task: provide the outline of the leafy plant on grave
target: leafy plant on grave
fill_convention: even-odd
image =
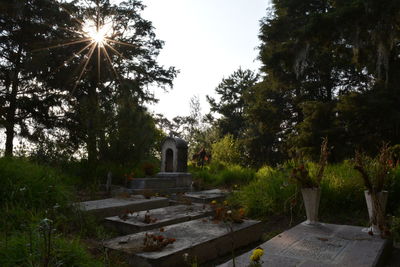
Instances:
[[[378,196],[384,189],[387,185],[391,176],[392,164],[391,151],[388,144],[383,144],[378,155],[374,158],[369,157],[366,155],[357,151],[355,157],[354,169],[356,169],[360,174],[371,197],[374,212],[372,213],[371,223],[378,226],[381,232],[382,237],[389,235],[389,232],[384,212],[384,208]]]
[[[293,160],[294,166],[292,170],[291,177],[296,182],[303,188],[319,188],[323,177],[325,168],[327,164],[327,160],[329,155],[328,143],[328,139],[324,138],[321,145],[320,150],[320,158],[318,163],[316,172],[311,172],[307,167],[307,165],[304,159],[304,155],[300,152],[296,151]]]
[[[233,207],[229,206],[227,201],[222,202],[224,203],[219,203],[215,200],[214,200],[210,203],[212,208],[213,216],[213,221],[218,222],[219,222],[242,223],[245,214],[245,210],[242,208],[236,209]]]
[[[148,210],[145,214],[143,221],[143,222],[147,224],[154,223],[157,221],[157,218],[152,217],[149,211]]]
[[[143,240],[143,251],[148,252],[160,251],[161,250],[165,247],[170,244],[172,244],[177,240],[174,238],[168,238],[160,234],[160,235],[151,234],[145,233],[145,236]]]

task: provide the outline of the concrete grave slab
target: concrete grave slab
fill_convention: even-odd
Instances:
[[[128,191],[134,194],[142,192],[146,190],[149,190],[153,192],[162,193],[166,193],[168,194],[180,192],[187,192],[191,190],[192,181],[192,177],[190,173],[157,173],[156,177],[148,178],[136,178],[129,182]]]
[[[154,209],[169,206],[169,199],[162,197],[151,197],[150,199],[146,199],[145,196],[137,195],[126,198],[112,198],[97,200],[82,202],[78,203],[79,208],[83,211],[87,212],[96,216],[96,217],[103,218],[111,216],[119,215],[127,210],[132,211],[138,211]]]
[[[144,211],[137,212],[130,214],[123,218],[116,216],[105,218],[105,225],[122,234],[130,234],[143,231],[154,229],[173,224],[192,220],[208,216],[212,211],[210,205],[196,204],[190,205],[178,205]],[[147,223],[144,221],[146,215],[150,215],[150,219],[155,221]]]
[[[168,238],[175,238],[176,242],[167,246],[160,251],[154,252],[143,252],[142,249],[145,233],[143,232],[116,238],[105,243],[105,247],[126,254],[130,265],[139,267],[144,266],[185,266],[183,255],[188,252],[189,257],[196,257],[199,264],[217,258],[217,257],[231,253],[232,247],[235,248],[243,247],[260,239],[262,232],[262,225],[260,221],[247,220],[239,224],[234,224],[232,233],[224,222],[217,223],[205,218],[181,223],[165,227],[163,232],[154,231],[148,233],[160,235],[160,234]]]
[[[223,201],[226,197],[227,193],[219,189],[214,189],[210,190],[201,191],[193,192],[189,192],[184,194],[184,198],[186,198],[193,202],[202,203],[209,203],[214,200],[219,201]]]
[[[326,224],[322,224],[315,226],[310,226],[302,223],[278,235],[260,246],[264,250],[264,254],[261,259],[263,262],[262,266],[272,266],[287,267],[291,266],[314,267],[329,267],[338,266],[343,267],[347,266],[356,267],[369,267],[382,266],[385,258],[391,249],[391,241],[384,240],[377,236],[371,236],[366,233],[362,232],[362,227],[342,225]],[[251,250],[235,259],[236,266],[248,266],[250,262]],[[233,266],[232,260],[218,266],[225,267]]]

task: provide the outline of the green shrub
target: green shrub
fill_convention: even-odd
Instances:
[[[16,159],[2,158],[0,161],[0,175],[2,182],[0,189],[0,215],[2,223],[0,223],[0,232],[2,227],[7,224],[11,224],[14,228],[19,226],[22,223],[31,222],[40,212],[53,212],[55,208],[64,209],[68,207],[71,197],[71,187],[64,185],[70,182],[69,177],[62,175],[53,169],[35,164],[23,159]]]
[[[226,135],[216,143],[212,144],[212,160],[214,161],[221,162],[227,164],[239,164],[241,161],[241,151],[239,143],[232,135],[228,134],[229,135]]]
[[[206,184],[213,186],[231,186],[237,184],[246,184],[253,180],[255,176],[255,172],[253,169],[231,164],[223,164],[214,160],[211,164],[202,168],[191,166],[189,170],[193,175],[194,178],[199,179]]]
[[[392,222],[391,228],[391,232],[393,237],[393,240],[398,243],[400,242],[400,217],[393,217]]]
[[[102,266],[101,262],[95,260],[89,255],[84,247],[80,244],[79,240],[71,240],[58,236],[54,236],[50,244],[50,253],[47,253],[44,240],[39,232],[33,231],[34,232],[16,233],[9,237],[8,238],[7,243],[4,239],[0,244],[0,266],[6,267],[23,266],[44,266],[47,258],[48,258],[48,264],[47,266],[90,267]]]
[[[296,186],[293,184],[288,184],[288,174],[286,170],[282,169],[278,170],[267,166],[262,168],[255,174],[256,178],[247,185],[242,187],[239,192],[234,193],[230,201],[242,205],[250,217],[263,218],[273,214],[275,215],[282,214],[289,211],[291,203],[290,202],[294,197],[296,190]]]

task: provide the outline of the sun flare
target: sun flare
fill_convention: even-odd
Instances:
[[[97,26],[94,22],[90,21],[87,21],[83,26],[83,33],[95,43],[101,46],[103,46],[106,42],[107,37],[109,37],[111,29],[111,25],[107,24],[101,25],[98,28]]]

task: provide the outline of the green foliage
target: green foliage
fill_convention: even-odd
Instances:
[[[247,168],[237,165],[226,165],[219,162],[214,161],[210,164],[201,169],[197,167],[191,167],[189,171],[192,173],[194,178],[199,180],[208,185],[213,186],[231,186],[250,183],[249,182],[255,178],[255,172],[253,169]]]
[[[17,227],[25,221],[28,221],[38,213],[53,210],[54,206],[59,206],[60,209],[66,208],[71,196],[71,188],[65,185],[69,182],[69,178],[59,173],[53,169],[35,164],[23,159],[0,158],[0,177],[2,177],[2,185],[0,188],[0,199],[2,200],[0,204],[0,216],[2,220],[8,220],[7,224],[13,224]]]
[[[255,179],[251,180],[247,185],[242,185],[239,191],[234,192],[230,200],[231,202],[244,207],[250,217],[266,219],[270,216],[280,215],[293,216],[299,219],[305,214],[302,208],[302,200],[301,195],[295,184],[289,182],[291,168],[291,164],[285,164],[277,168],[266,166],[258,170],[255,175]],[[346,161],[340,164],[331,164],[326,166],[325,176],[321,183],[322,192],[319,211],[321,220],[334,223],[348,223],[358,225],[365,225],[368,221],[368,215],[365,202],[363,181],[359,179],[357,171],[353,167],[352,161]],[[387,212],[393,214],[400,211],[398,205],[400,190],[400,167],[395,170],[396,174],[389,189],[389,198]],[[318,167],[316,164],[309,164],[310,171],[316,171]]]
[[[362,181],[359,177],[357,171],[355,170],[351,161],[346,161],[340,164],[335,164],[327,165],[325,172],[325,176],[321,183],[322,193],[321,191],[320,213],[322,218],[326,218],[334,222],[339,219],[339,216],[350,218],[352,223],[358,225],[363,225],[368,219],[364,195],[364,186]]]
[[[5,267],[24,266],[43,266],[46,256],[44,249],[45,246],[44,241],[37,231],[27,233],[16,233],[9,237],[7,241],[0,242],[0,265]],[[93,267],[100,266],[101,262],[94,260],[80,243],[79,240],[72,240],[57,236],[55,236],[51,243],[51,249],[50,258],[47,266],[60,266],[83,267]]]
[[[288,214],[290,210],[291,201],[295,195],[296,191],[296,186],[293,184],[288,184],[288,178],[290,173],[284,169],[274,169],[268,166],[265,166],[256,173],[256,178],[247,185],[240,188],[240,191],[234,193],[230,201],[244,207],[249,217],[266,218],[270,215]]]
[[[217,142],[213,144],[212,145],[212,160],[226,164],[240,164],[242,161],[242,157],[241,148],[239,142],[233,135],[229,134],[227,134],[221,139]]]
[[[243,70],[240,68],[227,78],[224,78],[215,90],[217,94],[220,98],[218,102],[213,98],[207,95],[207,99],[211,107],[211,111],[223,116],[216,121],[222,135],[230,134],[237,138],[243,135],[243,131],[245,130],[245,123],[244,111],[246,107],[246,103],[244,100],[244,95],[251,87],[255,85],[259,78],[259,75],[250,70]]]
[[[391,231],[393,238],[394,241],[398,243],[400,242],[400,217],[393,217],[392,220]]]

